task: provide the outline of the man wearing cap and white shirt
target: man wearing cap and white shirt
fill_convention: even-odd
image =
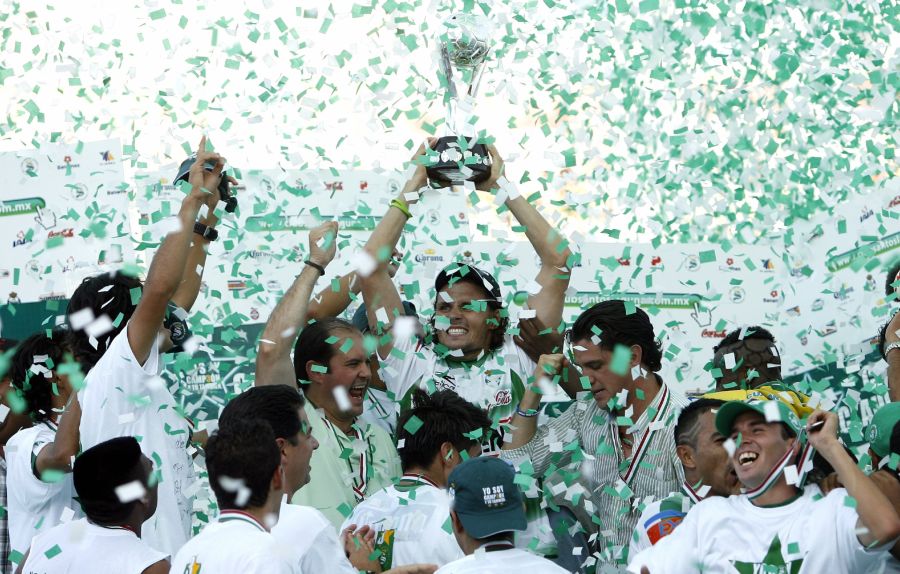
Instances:
[[[889,548],[900,533],[900,518],[873,481],[861,472],[837,438],[838,416],[816,410],[803,426],[791,410],[779,401],[731,401],[719,409],[716,418],[717,431],[731,439],[732,461],[746,493],[728,498],[712,497],[695,505],[675,532],[630,560],[628,570],[639,574],[643,568],[654,574],[705,572],[748,572],[775,571],[796,574],[818,574],[824,572],[881,573]],[[824,497],[816,485],[802,486],[802,476],[809,451],[803,444],[805,435],[809,447],[815,448],[833,466],[845,488],[836,488]]]
[[[449,476],[449,490],[451,497],[451,517],[454,534],[466,557],[450,563],[438,569],[436,574],[524,574],[560,574],[568,571],[548,560],[515,547],[513,541],[514,531],[524,531],[527,524],[524,507],[524,498],[515,481],[515,472],[509,464],[499,459],[487,457],[469,459],[455,468]]]

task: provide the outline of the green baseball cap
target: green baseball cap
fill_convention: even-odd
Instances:
[[[721,406],[716,413],[715,424],[717,431],[727,438],[731,433],[736,419],[742,414],[748,412],[755,412],[764,416],[767,422],[774,423],[784,423],[798,436],[802,427],[799,419],[789,406],[779,400],[750,400],[748,401],[730,401]]]
[[[900,421],[900,403],[887,403],[876,411],[870,423],[866,433],[866,437],[873,452],[880,457],[884,457],[890,455],[890,442],[894,426]]]
[[[456,512],[468,534],[477,539],[485,538],[503,532],[518,530],[525,530],[527,525],[523,496],[518,486],[514,481],[516,472],[510,464],[500,459],[486,456],[469,459],[453,469],[448,480],[448,490],[451,500],[451,509]]]

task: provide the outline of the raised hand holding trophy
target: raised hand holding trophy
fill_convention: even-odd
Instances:
[[[462,13],[453,16],[446,23],[446,35],[439,40],[441,71],[446,81],[446,100],[447,105],[446,134],[438,139],[433,148],[439,157],[438,161],[427,168],[427,175],[431,181],[443,187],[462,184],[466,181],[477,183],[489,178],[491,161],[486,145],[477,142],[476,131],[473,125],[473,106],[484,68],[484,63],[489,51],[490,26],[486,19],[472,14]]]

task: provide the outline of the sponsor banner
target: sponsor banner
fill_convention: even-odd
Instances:
[[[128,236],[129,224],[127,188],[121,161],[121,147],[118,139],[68,145],[47,143],[36,150],[0,153],[0,184],[4,192],[0,205],[0,245],[5,245],[3,265],[13,273],[0,274],[0,302],[55,300],[68,296],[86,275],[109,269],[135,257],[134,247]]]
[[[762,244],[638,244],[582,241],[562,313],[568,323],[589,306],[616,297],[648,311],[667,355],[662,375],[687,391],[705,389],[711,382],[704,368],[716,343],[730,330],[758,324],[774,332],[782,354],[785,374],[796,374],[836,360],[848,364],[871,349],[869,341],[885,318],[884,272],[891,259],[900,256],[900,194],[886,187],[861,198],[855,198],[782,231],[770,230]],[[109,141],[68,146],[46,145],[38,151],[0,154],[0,175],[5,192],[0,204],[0,244],[7,246],[0,279],[0,304],[10,301],[55,301],[70,294],[83,276],[153,254],[167,216],[176,213],[184,191],[170,184],[177,164],[124,181],[119,142]],[[308,251],[308,230],[323,221],[336,219],[340,223],[339,253],[318,288],[353,268],[355,253],[364,243],[402,186],[402,175],[394,172],[263,170],[232,170],[242,184],[235,189],[240,205],[236,214],[223,214],[219,240],[212,246],[196,307],[209,323],[235,325],[236,321],[264,323],[275,304],[301,270]],[[519,317],[529,297],[541,288],[535,281],[542,264],[507,210],[498,215],[490,198],[462,190],[429,190],[413,208],[400,248],[405,258],[394,280],[423,314],[430,313],[434,303],[433,280],[441,268],[454,261],[480,266],[499,280],[512,319]],[[230,340],[237,356],[250,356],[256,340]],[[214,384],[215,376],[201,372],[184,384]],[[553,206],[544,203],[540,208],[552,217]]]

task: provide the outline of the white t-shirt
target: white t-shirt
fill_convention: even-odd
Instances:
[[[125,436],[134,436],[138,441],[142,451],[154,464],[155,471],[159,472],[158,505],[156,512],[142,527],[142,539],[155,549],[174,555],[190,535],[192,502],[184,493],[194,480],[193,463],[187,451],[190,434],[190,424],[176,410],[177,403],[159,375],[161,371],[161,359],[157,340],[143,366],[138,363],[128,343],[127,326],[112,342],[103,356],[88,373],[78,397],[82,410],[80,429],[81,446],[85,450],[109,439]]]
[[[170,572],[176,574],[186,573],[191,574],[296,574],[301,571],[290,566],[286,552],[280,549],[278,541],[257,520],[242,512],[232,511],[223,511],[216,522],[211,523],[180,549],[172,562]]]
[[[376,549],[381,550],[380,560],[383,570],[417,563],[442,565],[463,558],[464,554],[453,535],[449,511],[449,498],[446,491],[416,476],[405,475],[399,483],[382,489],[357,505],[350,517],[344,522],[341,531],[353,523],[358,526],[369,525],[376,531]]]
[[[656,544],[660,540],[673,532],[682,521],[695,502],[683,493],[676,493],[667,497],[653,501],[647,505],[637,521],[634,532],[629,545],[629,557],[633,557],[648,548]]]
[[[85,517],[78,520],[59,525],[35,537],[27,560],[23,568],[23,574],[80,574],[84,573],[99,574],[141,574],[143,570],[168,556],[151,548],[131,531],[123,528],[105,528],[91,523]]]
[[[291,565],[308,574],[312,573],[359,574],[348,560],[334,527],[324,514],[312,507],[290,504],[283,500],[278,521],[271,531],[281,548],[289,556]]]
[[[420,344],[416,337],[395,340],[393,349],[386,359],[380,359],[380,375],[390,393],[372,392],[370,398],[374,403],[381,397],[388,401],[374,414],[372,408],[368,409],[367,420],[373,420],[373,416],[385,418],[393,426],[401,409],[406,409],[410,402],[412,389],[418,387],[430,392],[438,390],[452,390],[469,402],[488,411],[491,418],[502,426],[510,422],[523,395],[528,378],[533,376],[536,365],[515,342],[513,336],[507,335],[501,348],[472,363],[453,363],[439,357],[430,347]],[[500,450],[501,442],[494,445],[495,450]]]
[[[64,473],[57,482],[44,482],[35,475],[34,464],[40,451],[54,441],[57,425],[47,421],[19,431],[8,440],[5,450],[7,465],[7,483],[10,545],[11,549],[24,554],[28,549],[34,536],[61,523],[62,519],[81,516],[80,506],[74,499],[75,493],[71,473]]]
[[[722,573],[760,572],[767,568],[798,574],[818,574],[829,572],[861,574],[881,572],[890,544],[868,550],[861,545],[855,531],[859,514],[849,504],[849,495],[844,488],[835,489],[823,498],[817,485],[806,486],[800,497],[783,506],[764,508],[754,506],[747,496],[711,497],[694,506],[674,532],[640,554],[630,558],[629,572],[639,573],[642,565],[654,574],[703,572],[707,574]]]
[[[435,574],[563,574],[569,571],[542,557],[520,549],[511,549],[491,551],[486,551],[485,547],[481,547],[472,554],[443,566],[437,570]]]

